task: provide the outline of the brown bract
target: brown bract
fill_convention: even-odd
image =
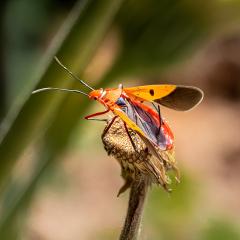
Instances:
[[[122,176],[125,180],[125,183],[120,190],[119,193],[120,194],[130,187],[133,181],[140,181],[143,177],[149,184],[154,183],[161,185],[164,189],[169,191],[170,178],[167,174],[169,170],[174,170],[176,178],[179,182],[179,173],[176,164],[174,156],[174,149],[170,150],[163,151],[157,148],[156,149],[160,155],[161,159],[156,158],[149,150],[139,135],[134,131],[128,128],[129,135],[127,132],[123,122],[120,118],[116,117],[112,123],[112,119],[108,121],[106,126],[102,135],[102,139],[104,147],[108,154],[113,156],[120,164],[122,171]]]

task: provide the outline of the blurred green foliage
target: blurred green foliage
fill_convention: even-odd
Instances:
[[[201,12],[199,11],[197,2],[171,1],[167,0],[161,1],[149,0],[151,1],[143,1],[139,5],[136,0],[131,0],[126,2],[125,6],[119,13],[117,20],[117,24],[121,28],[123,49],[122,50],[119,57],[111,71],[116,72],[120,75],[133,75],[133,76],[159,73],[162,69],[172,63],[177,61],[181,56],[186,54],[195,44],[204,38],[211,25],[212,24],[206,24],[205,19],[200,17]]]
[[[31,201],[32,196],[40,179],[48,169],[54,165],[55,161],[68,148],[68,142],[77,125],[79,119],[89,107],[91,103],[86,99],[79,100],[79,96],[75,96],[63,94],[41,94],[37,96],[29,96],[34,88],[50,86],[76,88],[78,85],[68,79],[64,71],[51,60],[55,54],[73,71],[79,76],[84,78],[86,68],[101,44],[103,39],[112,28],[119,32],[120,49],[111,66],[95,84],[96,88],[104,87],[129,76],[140,77],[158,74],[165,69],[190,55],[193,50],[215,34],[226,28],[233,29],[236,23],[240,21],[239,14],[240,7],[238,1],[224,1],[216,0],[202,3],[188,0],[157,0],[141,1],[131,0],[127,1],[119,0],[114,1],[106,0],[99,1],[89,0],[78,1],[54,38],[49,45],[46,53],[39,62],[40,49],[37,42],[42,35],[47,34],[45,28],[52,18],[51,1],[41,1],[36,3],[32,1],[23,0],[21,1],[10,1],[5,19],[5,31],[12,30],[8,32],[7,37],[11,40],[6,46],[9,53],[6,59],[7,92],[9,107],[9,111],[1,126],[0,133],[0,154],[1,158],[0,181],[3,210],[0,225],[0,239],[15,239],[17,234],[15,230],[15,223],[20,213],[24,212]],[[185,178],[171,197],[157,189],[152,191],[147,212],[147,218],[152,228],[160,230],[153,233],[152,239],[158,239],[159,235],[166,239],[177,239],[180,234],[183,240],[188,233],[189,228],[184,228],[184,224],[190,224],[190,210],[194,195],[192,181]],[[34,143],[38,143],[38,156],[34,160],[35,164],[28,181],[18,185],[14,180],[7,184],[16,163],[26,149]],[[218,235],[222,236],[226,235],[226,239],[237,239],[237,234],[227,224],[221,227],[221,222],[212,225],[203,235],[203,239],[217,239]],[[28,41],[24,38],[24,34],[29,35]],[[9,233],[16,233],[12,237]]]
[[[238,240],[240,239],[240,235],[239,231],[236,226],[235,226],[230,222],[227,221],[223,219],[219,219],[217,220],[211,220],[207,228],[203,230],[203,231],[202,235],[200,239],[205,240],[226,240],[224,239]]]

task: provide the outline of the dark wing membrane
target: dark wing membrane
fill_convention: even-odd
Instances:
[[[169,143],[169,140],[165,135],[162,129],[158,127],[155,121],[150,114],[132,102],[125,99],[125,106],[122,106],[122,109],[129,118],[136,124],[153,143],[158,146],[163,150],[166,150]]]
[[[180,111],[186,111],[191,109],[197,105],[202,101],[203,97],[204,96],[203,91],[196,87],[188,86],[177,86],[175,90],[174,90],[168,95],[162,98],[153,100],[157,103],[169,108]]]

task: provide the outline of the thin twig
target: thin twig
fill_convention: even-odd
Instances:
[[[146,178],[142,178],[141,180],[133,182],[131,187],[129,199],[128,208],[126,217],[123,229],[122,230],[119,240],[137,240],[140,232],[140,228],[144,207],[144,203],[147,195],[148,189],[149,184],[147,179]]]

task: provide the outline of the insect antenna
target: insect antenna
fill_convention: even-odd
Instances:
[[[54,58],[57,63],[69,74],[75,79],[77,80],[82,84],[91,90],[95,90],[94,89],[82,80],[80,79],[65,66],[56,56]]]
[[[34,94],[46,91],[60,91],[71,92],[76,93],[80,94],[79,93],[89,97],[89,95],[79,90],[72,89],[58,88],[51,87],[47,87],[45,88],[41,88],[33,91],[32,94]]]

